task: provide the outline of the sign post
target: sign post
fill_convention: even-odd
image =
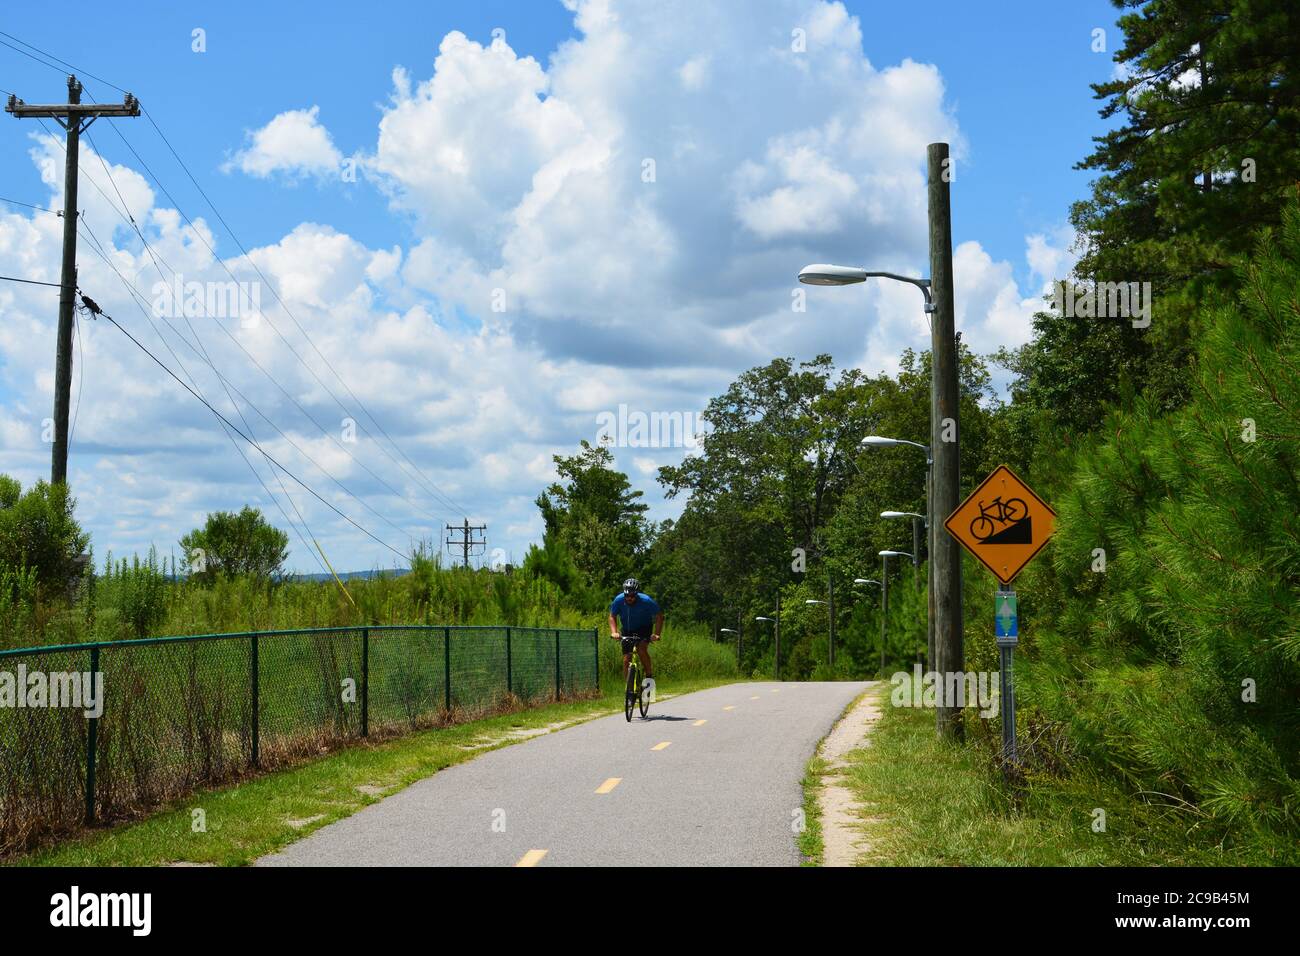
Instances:
[[[995,638],[999,650],[1001,689],[1002,749],[1004,772],[1018,761],[1016,738],[1014,684],[1013,677],[1014,649],[1018,643],[1018,610],[1017,595],[1010,585],[1018,573],[1041,551],[1055,530],[1056,513],[1004,464],[995,469],[945,521],[944,526],[968,551],[993,573],[1000,583],[995,595]]]
[[[1005,584],[995,592],[995,638],[999,650],[1001,682],[1000,709],[1002,724],[1002,752],[1004,768],[1017,762],[1015,704],[1013,674],[1013,654],[1018,642],[1018,616],[1017,597],[1015,591]]]

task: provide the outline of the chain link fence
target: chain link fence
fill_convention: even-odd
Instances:
[[[194,791],[318,754],[364,737],[389,736],[469,719],[514,705],[599,691],[596,631],[515,627],[377,626],[173,637],[0,651],[0,855],[9,854],[81,825],[129,817]]]

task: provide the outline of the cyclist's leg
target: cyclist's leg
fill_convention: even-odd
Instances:
[[[653,675],[651,659],[649,653],[649,640],[639,642],[636,646],[637,652],[646,678],[652,678]]]
[[[632,658],[631,653],[625,653],[623,656],[623,673],[624,683],[626,681]]]

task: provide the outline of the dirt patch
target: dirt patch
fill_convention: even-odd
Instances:
[[[318,814],[310,817],[299,819],[287,819],[285,822],[290,826],[296,829],[300,829],[325,818],[325,814]]]
[[[868,815],[868,807],[860,803],[843,780],[848,753],[870,745],[869,733],[882,714],[881,682],[873,682],[866,692],[837,723],[818,749],[825,766],[818,798],[821,815],[823,850],[822,866],[831,867],[854,866],[860,857],[871,852],[871,845],[864,831],[866,826],[879,820]]]

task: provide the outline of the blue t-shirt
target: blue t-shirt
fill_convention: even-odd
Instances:
[[[656,602],[646,594],[638,592],[637,599],[632,605],[626,602],[624,594],[620,593],[610,605],[610,615],[620,622],[622,634],[648,635],[652,633],[654,621],[661,612],[660,608]]]

